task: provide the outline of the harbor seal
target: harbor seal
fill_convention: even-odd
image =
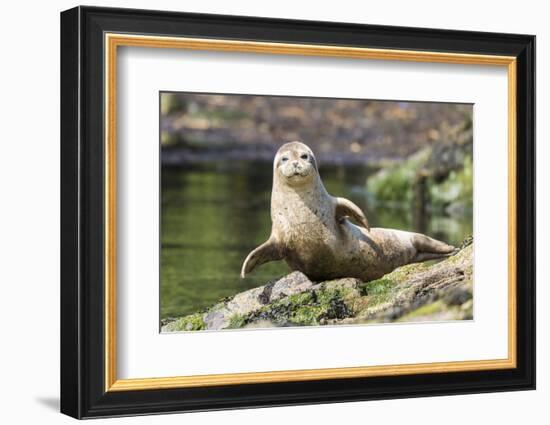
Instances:
[[[271,202],[272,231],[269,239],[251,252],[244,261],[241,272],[241,278],[265,262],[284,260],[292,270],[298,270],[314,281],[351,277],[366,281],[374,280],[406,264],[444,257],[454,253],[455,247],[422,234],[385,228],[370,228],[367,219],[359,207],[349,200],[331,196],[325,188],[319,175],[315,156],[309,147],[299,142],[289,142],[280,147],[273,161],[273,184]]]

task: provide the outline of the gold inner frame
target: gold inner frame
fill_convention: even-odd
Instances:
[[[504,56],[364,48],[316,45],[169,37],[105,33],[105,186],[105,350],[105,391],[122,391],[278,382],[398,375],[505,369],[516,368],[516,251],[516,83],[516,57]],[[117,63],[117,48],[120,46],[240,52],[291,55],[316,56],[400,61],[502,66],[507,67],[508,77],[508,325],[508,357],[503,359],[388,365],[261,372],[125,379],[118,379],[116,371],[117,354],[116,323],[116,233],[116,183]]]

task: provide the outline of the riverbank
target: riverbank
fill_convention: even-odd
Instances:
[[[457,104],[341,99],[305,98],[274,96],[235,95],[187,93],[163,93],[161,97],[161,111],[160,136],[162,147],[163,164],[182,165],[192,162],[234,158],[237,154],[241,159],[254,160],[267,158],[271,161],[277,148],[286,141],[299,140],[305,143],[314,151],[318,161],[322,164],[337,164],[370,163],[384,159],[404,159],[427,146],[437,144],[445,138],[449,130],[471,120],[472,105]]]

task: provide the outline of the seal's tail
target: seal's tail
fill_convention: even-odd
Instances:
[[[414,234],[412,238],[413,244],[417,251],[413,261],[418,262],[434,259],[437,259],[447,257],[455,253],[455,247],[453,246],[437,240],[421,234]]]

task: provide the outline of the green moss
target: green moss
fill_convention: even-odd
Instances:
[[[398,321],[403,322],[409,321],[415,318],[425,316],[430,316],[440,312],[447,308],[446,304],[443,301],[439,300],[434,302],[424,305],[400,317]]]
[[[319,306],[303,306],[290,313],[288,320],[289,322],[297,325],[308,326],[318,325],[325,312],[325,309]]]
[[[369,307],[389,301],[394,291],[392,290],[396,287],[396,282],[387,275],[385,277],[372,281],[366,283],[361,286],[361,295],[368,297],[368,305]]]
[[[432,205],[436,208],[445,208],[451,206],[460,207],[461,210],[466,210],[471,211],[473,204],[473,164],[471,156],[467,156],[464,161],[463,169],[451,171],[448,177],[442,182],[438,184],[432,184],[430,187],[430,197]]]
[[[235,314],[230,317],[229,324],[226,328],[227,329],[235,329],[242,328],[248,321],[248,316],[240,314]]]
[[[290,325],[309,326],[322,324],[325,320],[336,319],[343,319],[352,315],[352,310],[343,299],[350,293],[350,288],[321,288],[314,291],[292,295],[284,298],[268,306],[253,314],[250,321],[259,320],[268,320],[280,326]]]
[[[429,267],[428,263],[415,263],[403,266],[384,276],[382,279],[390,280],[396,284],[401,283],[409,279],[413,275],[426,271]]]
[[[456,211],[458,213],[471,212],[473,204],[473,162],[471,156],[466,155],[461,168],[450,171],[447,177],[441,182],[434,181],[429,172],[432,166],[428,164],[431,153],[430,148],[425,148],[410,157],[406,160],[383,169],[367,180],[367,189],[377,201],[395,203],[407,205],[411,203],[415,195],[414,190],[414,185],[423,170],[427,169],[427,198],[432,209]]]
[[[407,203],[411,201],[413,196],[412,185],[418,173],[424,166],[427,162],[431,153],[431,148],[426,148],[421,150],[404,161],[389,167],[381,170],[367,180],[367,190],[374,195],[377,200],[385,202]]]
[[[206,326],[203,319],[203,314],[199,313],[194,313],[196,314],[189,315],[167,324],[162,330],[169,332],[182,331],[188,331],[205,330]]]
[[[335,300],[340,299],[344,299],[352,290],[349,288],[341,287],[337,287],[329,286],[331,287],[326,287],[319,289],[314,292],[319,305],[327,305]]]
[[[297,294],[291,295],[281,300],[280,299],[281,304],[287,304],[290,306],[295,306],[302,305],[306,304],[310,302],[314,299],[314,295],[313,292],[305,292]]]

